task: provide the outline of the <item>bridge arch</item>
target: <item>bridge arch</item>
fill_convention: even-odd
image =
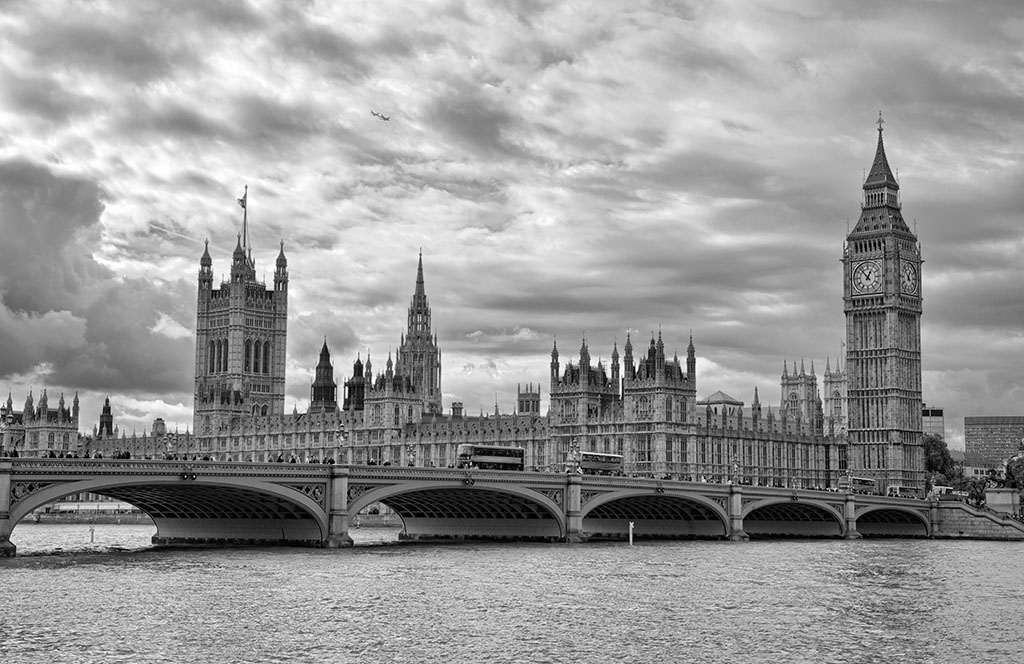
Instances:
[[[654,488],[642,489],[629,488],[612,491],[593,496],[581,506],[582,531],[590,537],[619,539],[628,536],[630,521],[634,524],[633,534],[641,537],[712,538],[725,537],[728,533],[729,516],[724,507],[716,500],[698,494]]]
[[[928,508],[918,509],[909,506],[891,505],[869,505],[857,507],[856,514],[856,529],[862,536],[899,537],[931,537],[931,523],[927,512]]]
[[[766,536],[833,537],[842,537],[846,535],[846,525],[842,509],[824,501],[802,497],[796,500],[791,496],[774,496],[752,501],[744,505],[742,511],[744,532],[751,536]]]
[[[348,513],[353,516],[373,503],[380,502],[394,510],[404,522],[403,539],[478,537],[492,539],[533,539],[560,540],[566,537],[566,520],[562,504],[546,494],[532,488],[477,479],[470,485],[460,478],[447,481],[413,481],[369,488],[353,497],[348,504]],[[359,485],[350,486],[350,496],[359,489]],[[564,493],[560,493],[559,498],[564,500]]]
[[[306,544],[319,547],[327,537],[328,529],[325,510],[319,503],[315,492],[311,495],[291,486],[243,477],[202,476],[187,481],[175,476],[101,476],[68,482],[48,483],[13,503],[10,509],[11,522],[15,524],[36,509],[71,494],[87,492],[111,497],[137,507],[152,518],[157,528],[153,543],[225,542]]]

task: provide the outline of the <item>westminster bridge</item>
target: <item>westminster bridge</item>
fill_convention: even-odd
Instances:
[[[990,539],[1024,539],[1024,524],[960,503],[794,489],[608,476],[390,466],[360,466],[192,461],[7,458],[0,460],[0,555],[15,555],[11,534],[17,523],[37,509],[68,495],[89,492],[132,504],[150,516],[157,527],[154,544],[279,544],[336,548],[350,546],[350,517],[378,502],[391,508],[403,521],[402,539],[467,538],[580,542],[590,539],[625,539],[631,532],[638,538],[689,538],[745,540],[751,537],[976,537]]]

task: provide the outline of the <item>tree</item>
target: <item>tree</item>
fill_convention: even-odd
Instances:
[[[1024,449],[1007,461],[1005,473],[1005,486],[1018,489],[1022,493],[1024,493]]]
[[[946,443],[942,437],[932,433],[924,434],[923,443],[925,462],[925,470],[928,475],[940,474],[948,477],[954,473],[954,463]]]
[[[976,506],[980,507],[984,505],[986,501],[985,494],[985,489],[988,485],[988,480],[985,478],[973,478],[968,481],[968,502]]]

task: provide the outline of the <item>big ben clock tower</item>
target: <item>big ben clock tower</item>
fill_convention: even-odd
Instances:
[[[856,226],[847,236],[844,251],[844,308],[846,323],[846,361],[848,380],[848,467],[855,476],[875,478],[881,490],[896,485],[924,490],[924,457],[922,445],[920,320],[922,309],[921,255],[918,240],[902,217],[899,185],[889,166],[883,144],[883,122],[879,114],[878,139],[874,161],[863,186],[862,210]]]

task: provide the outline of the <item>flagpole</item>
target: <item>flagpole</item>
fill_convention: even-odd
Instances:
[[[244,192],[242,200],[243,216],[243,249],[247,249],[248,245],[247,228],[247,183],[244,188]]]

